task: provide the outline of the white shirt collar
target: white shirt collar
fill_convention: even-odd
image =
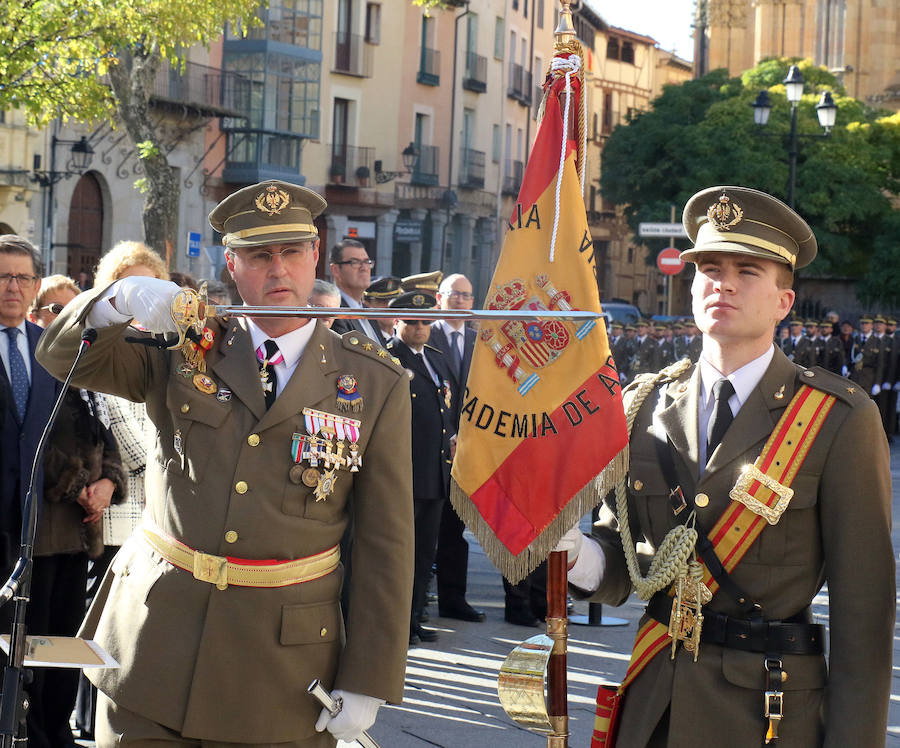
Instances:
[[[342,290],[340,292],[343,300],[349,308],[362,308],[363,305],[358,301],[347,294]]]
[[[272,337],[260,329],[252,319],[246,318],[248,331],[251,336],[254,350],[258,349],[265,341],[271,338],[277,345],[284,359],[284,364],[288,371],[292,371],[299,361],[315,329],[315,323],[312,319],[302,327],[278,337]]]
[[[734,387],[738,403],[735,415],[759,383],[773,358],[775,350],[773,345],[762,355],[746,364],[726,377]],[[700,401],[702,409],[711,407],[712,387],[715,382],[724,376],[701,355],[699,362],[701,381]]]

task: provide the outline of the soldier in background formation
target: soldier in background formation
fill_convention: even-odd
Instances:
[[[610,348],[621,382],[625,384],[631,381],[640,373],[658,371],[683,358],[689,358],[696,363],[701,351],[701,338],[692,319],[687,318],[670,324],[660,321],[654,322],[652,326],[649,321],[642,319],[635,324],[624,325],[620,322],[614,320],[609,322],[608,332]]]

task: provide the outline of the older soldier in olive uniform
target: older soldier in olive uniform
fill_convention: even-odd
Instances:
[[[805,369],[791,362],[771,343],[774,328],[793,304],[792,271],[813,261],[817,244],[807,224],[785,204],[761,192],[740,187],[717,187],[695,194],[684,210],[684,226],[696,246],[681,256],[698,265],[692,288],[694,312],[704,335],[703,355],[695,368],[674,367],[656,377],[641,377],[625,393],[626,406],[638,408],[631,432],[630,472],[625,497],[629,511],[615,513],[606,506],[588,538],[570,530],[557,548],[569,551],[569,582],[601,603],[623,604],[649,557],[636,558],[633,542],[657,554],[664,536],[677,525],[695,523],[702,538],[725,513],[741,512],[726,535],[744,535],[758,522],[761,534],[751,539],[727,577],[715,570],[714,594],[705,607],[698,653],[679,645],[672,653],[670,636],[625,690],[617,746],[685,748],[701,745],[758,748],[774,730],[783,746],[875,746],[884,744],[890,691],[895,607],[895,567],[890,533],[891,492],[888,450],[875,406],[858,387],[819,368]],[[772,486],[787,497],[779,482],[790,483],[793,494],[776,505],[777,495],[738,479],[763,451],[786,464],[760,462],[756,468],[773,478]],[[826,669],[822,626],[813,626],[810,605],[826,581],[829,595],[829,655]],[[648,615],[665,631],[674,605],[663,580],[648,605]],[[786,411],[799,414],[807,400],[816,412],[799,424],[791,414],[772,436]],[[810,444],[790,438],[802,432],[814,435]],[[706,596],[688,581],[685,594]],[[621,533],[627,520],[632,541],[626,544]],[[761,520],[764,504],[774,524]],[[670,500],[673,480],[682,489]],[[709,536],[715,548],[722,538]]]
[[[43,336],[39,359],[57,377],[66,374],[85,325],[100,329],[76,376],[77,385],[144,402],[158,433],[147,467],[147,503],[144,523],[118,553],[84,627],[122,666],[88,671],[99,690],[97,745],[211,746],[276,745],[318,748],[353,739],[373,723],[379,704],[402,700],[412,577],[413,535],[410,463],[396,455],[410,450],[409,379],[387,352],[354,331],[340,337],[313,320],[295,318],[213,319],[195,342],[175,351],[126,341],[140,335],[127,325],[134,316],[153,333],[173,330],[170,306],[179,287],[162,280],[134,277],[81,294]],[[224,237],[226,264],[246,305],[305,306],[314,281],[319,242],[313,220],[325,207],[325,200],[303,187],[274,180],[242,189],[218,204],[209,221]],[[354,523],[350,609],[345,631],[339,601],[343,577],[337,547],[351,516]],[[332,719],[305,691],[314,677],[343,696],[344,710]]]

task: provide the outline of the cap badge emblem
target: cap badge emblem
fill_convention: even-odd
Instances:
[[[291,198],[288,192],[273,185],[269,185],[265,190],[256,197],[255,204],[257,209],[261,212],[265,213],[270,217],[280,214],[290,203]]]
[[[412,303],[414,307],[422,307],[425,303],[425,299],[423,295],[417,293],[412,299]]]
[[[743,216],[743,209],[736,203],[732,202],[730,198],[723,193],[716,203],[712,204],[707,211],[707,216],[709,223],[719,230],[728,231],[742,220]]]

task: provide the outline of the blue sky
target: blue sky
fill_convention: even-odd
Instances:
[[[609,24],[652,37],[658,41],[661,48],[675,52],[684,59],[693,60],[693,44],[691,38],[694,0],[582,0],[597,11],[602,18]]]

